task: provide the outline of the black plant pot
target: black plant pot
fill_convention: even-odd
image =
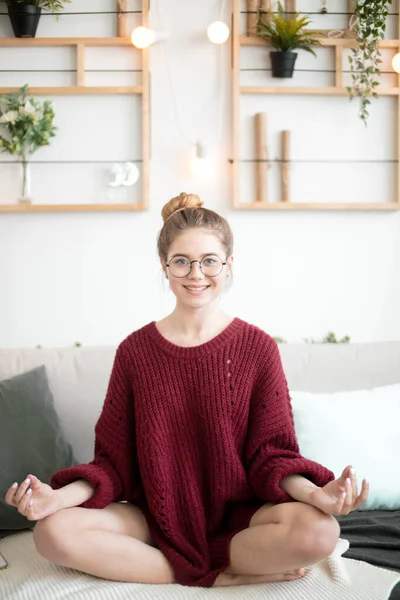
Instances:
[[[34,5],[18,3],[8,6],[8,11],[15,37],[22,38],[30,38],[35,37],[41,14],[41,8]]]
[[[297,57],[297,53],[288,51],[271,51],[270,54],[272,66],[272,73],[273,77],[280,78],[291,78],[293,75],[294,68]]]

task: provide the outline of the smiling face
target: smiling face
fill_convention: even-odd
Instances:
[[[190,229],[176,237],[169,248],[167,263],[161,258],[163,269],[169,280],[171,289],[177,299],[177,305],[183,307],[197,309],[207,306],[216,301],[225,287],[227,277],[231,268],[233,257],[227,257],[225,248],[215,234],[211,231],[200,229]],[[202,272],[199,262],[193,262],[192,267],[188,275],[190,261],[202,261]],[[222,266],[220,262],[228,264]],[[169,263],[169,268],[165,265]],[[221,272],[217,273],[222,268]]]

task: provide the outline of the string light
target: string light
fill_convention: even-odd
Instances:
[[[155,32],[154,30],[144,26],[139,26],[134,29],[131,35],[131,39],[132,43],[136,48],[143,49],[147,48],[155,42]]]
[[[215,44],[223,44],[228,40],[230,35],[230,31],[228,25],[222,21],[215,21],[208,26],[207,32],[207,36],[210,41]]]
[[[141,49],[145,49],[154,44],[159,42],[164,41],[168,38],[168,34],[165,32],[159,31],[143,26],[139,26],[134,29],[131,35],[131,39],[132,43],[136,48]]]
[[[400,73],[400,53],[396,53],[392,60],[392,66],[395,72]]]
[[[191,158],[190,163],[190,171],[193,176],[197,178],[206,175],[208,170],[209,166],[207,158],[207,152],[204,143],[198,140],[194,146],[194,152]]]

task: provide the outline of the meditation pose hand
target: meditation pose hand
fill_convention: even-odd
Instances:
[[[347,466],[343,471],[340,477],[321,488],[317,488],[311,492],[309,503],[329,515],[346,515],[357,509],[367,500],[369,487],[368,481],[363,479],[360,492],[358,495],[357,479],[355,471],[351,466]]]
[[[62,508],[62,499],[60,495],[48,485],[42,482],[33,475],[28,475],[26,479],[19,485],[15,482],[8,490],[5,497],[6,503],[17,508],[18,512],[26,517],[31,521],[38,521],[56,512]]]

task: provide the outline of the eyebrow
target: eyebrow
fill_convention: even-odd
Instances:
[[[190,259],[190,256],[186,254],[182,253],[176,253],[170,257],[170,260],[178,256],[184,257]],[[203,258],[206,256],[210,255],[219,256],[216,252],[208,252],[201,255],[201,258]]]

